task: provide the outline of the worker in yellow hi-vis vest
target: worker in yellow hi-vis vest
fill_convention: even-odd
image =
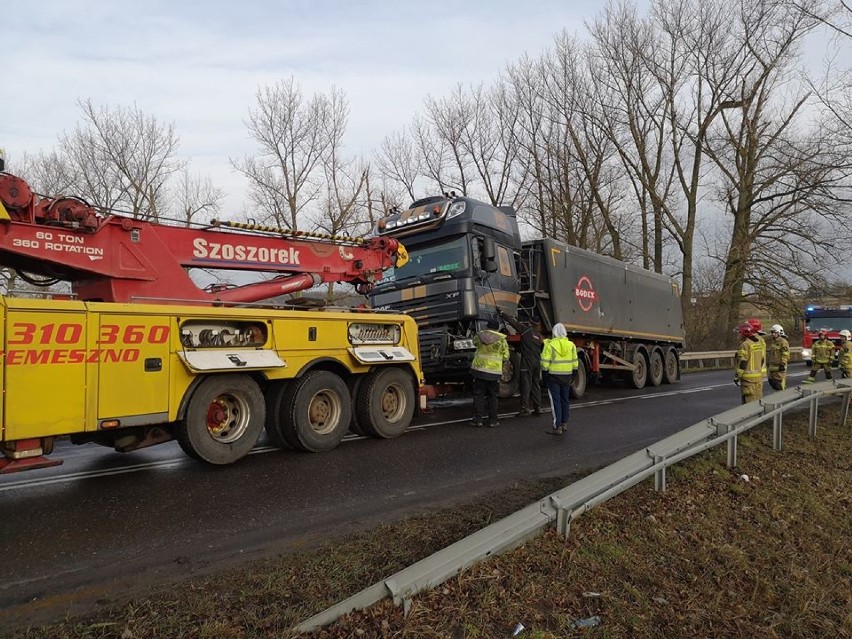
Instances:
[[[578,358],[576,346],[567,336],[567,332],[563,324],[559,323],[552,328],[552,338],[545,340],[541,356],[541,364],[542,374],[548,391],[553,414],[553,425],[546,433],[561,436],[567,431],[570,408],[570,390],[573,379],[573,375],[578,366]]]
[[[478,333],[473,340],[476,347],[474,358],[471,365],[471,372],[473,379],[474,414],[472,422],[473,426],[478,427],[482,426],[483,415],[487,412],[488,427],[494,428],[499,425],[498,414],[498,404],[499,382],[502,376],[504,363],[509,359],[509,350],[505,334],[498,332],[499,324],[496,320],[488,320],[486,329]]]
[[[739,328],[739,334],[743,341],[740,345],[736,357],[734,383],[740,386],[741,391],[742,403],[760,400],[763,396],[763,382],[766,363],[766,345],[751,323],[743,323]]]
[[[848,329],[844,329],[839,332],[841,339],[841,345],[839,351],[839,364],[842,378],[848,378],[852,377],[852,334]]]
[[[823,370],[827,380],[833,379],[832,370],[832,363],[835,353],[835,346],[833,341],[828,338],[828,329],[822,328],[818,332],[818,340],[812,344],[812,367],[808,377],[804,381],[804,383],[814,383],[818,370]]]
[[[790,353],[788,340],[783,335],[784,331],[782,325],[776,324],[770,328],[770,338],[767,344],[768,367],[769,373],[769,385],[776,391],[786,389],[786,383],[787,367],[789,363]]]

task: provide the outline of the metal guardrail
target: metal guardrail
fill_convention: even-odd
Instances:
[[[841,427],[847,424],[852,398],[852,379],[841,379],[801,386],[770,394],[761,401],[745,404],[708,418],[592,474],[400,571],[299,624],[295,631],[307,632],[328,624],[348,613],[368,607],[389,596],[408,611],[411,597],[424,590],[434,588],[476,562],[509,550],[538,535],[554,521],[558,531],[565,536],[569,534],[571,522],[587,511],[652,476],[657,490],[666,490],[666,468],[722,443],[727,443],[727,465],[734,468],[737,462],[737,437],[768,418],[773,421],[773,447],[780,451],[782,447],[783,414],[788,409],[809,405],[809,437],[816,437],[819,399],[834,395],[849,396],[848,400],[842,402]]]

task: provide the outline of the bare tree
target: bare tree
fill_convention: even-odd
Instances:
[[[486,92],[481,86],[472,90],[469,99],[471,117],[461,134],[461,146],[475,170],[477,183],[481,184],[486,198],[493,205],[517,205],[521,194],[520,189],[526,178],[514,169],[518,155],[517,141],[513,133],[519,118],[519,105],[514,96],[501,82]]]
[[[639,19],[635,6],[618,5],[609,7],[590,28],[594,43],[587,53],[594,104],[587,112],[615,147],[632,190],[641,220],[641,247],[643,266],[662,272],[664,240],[663,235],[664,209],[673,200],[671,188],[674,179],[668,141],[668,101],[648,62],[660,41],[651,21]]]
[[[256,107],[251,109],[247,125],[250,137],[258,144],[258,154],[232,161],[233,166],[249,179],[249,198],[260,210],[268,211],[268,220],[285,228],[298,229],[300,213],[318,199],[323,191],[323,162],[333,142],[332,134],[341,127],[334,119],[343,116],[345,128],[346,101],[342,92],[333,88],[329,95],[317,94],[306,101],[300,88],[292,78],[258,89],[256,96]]]
[[[852,4],[846,0],[831,0],[827,1],[815,0],[791,0],[790,4],[807,17],[827,26],[839,36],[852,39]]]
[[[78,195],[73,191],[76,180],[75,171],[73,171],[66,159],[54,150],[46,153],[42,152],[32,155],[24,154],[20,162],[15,164],[13,168],[15,173],[25,179],[35,192],[45,197],[60,197],[66,195]]]
[[[798,46],[818,21],[806,15],[773,2],[759,0],[743,5],[734,25],[744,46],[744,70],[739,77],[740,109],[722,111],[720,128],[710,140],[707,151],[722,176],[720,189],[727,212],[731,215],[731,233],[724,261],[724,274],[717,315],[718,335],[725,335],[740,318],[740,304],[748,295],[757,302],[789,296],[790,290],[807,283],[814,267],[823,268],[841,259],[850,239],[843,226],[849,210],[837,206],[837,186],[849,178],[852,165],[821,127],[806,127],[800,123],[810,94],[792,73],[799,54]]]
[[[440,150],[434,163],[440,162],[440,171],[433,172],[431,176],[437,182],[461,193],[473,195],[469,190],[474,171],[472,159],[464,143],[465,131],[472,125],[475,115],[473,102],[458,84],[447,98],[438,99],[428,95],[425,101],[426,112],[431,135],[425,139],[433,149]],[[429,147],[421,146],[421,151],[428,158]],[[433,164],[427,158],[427,167]]]
[[[591,115],[595,106],[589,88],[593,84],[592,72],[582,55],[580,44],[564,34],[557,39],[554,51],[546,57],[543,95],[548,107],[547,113],[556,118],[554,123],[562,133],[559,137],[551,136],[551,140],[560,139],[561,154],[559,175],[573,177],[575,201],[581,216],[576,228],[585,233],[594,219],[600,220],[604,234],[599,233],[595,243],[589,244],[587,239],[579,242],[577,233],[567,238],[569,242],[609,254],[618,259],[625,259],[625,246],[622,235],[630,226],[629,216],[624,216],[620,207],[623,200],[621,178],[623,173],[617,165],[616,147]]]
[[[176,184],[172,192],[172,208],[180,219],[188,226],[200,215],[205,214],[211,217],[215,217],[219,215],[221,204],[225,196],[224,192],[213,184],[209,177],[191,173],[187,168],[183,168],[176,178]]]
[[[90,99],[78,103],[83,112],[83,121],[71,134],[63,134],[60,139],[60,151],[67,159],[75,178],[75,186],[82,196],[95,205],[110,209],[123,208],[136,217],[157,220],[166,202],[167,193],[166,185],[171,176],[183,168],[185,162],[175,157],[179,139],[172,124],[162,124],[155,117],[146,115],[137,107],[95,107]]]
[[[384,138],[382,142],[380,152],[376,154],[376,166],[379,173],[385,180],[398,183],[405,191],[410,201],[418,199],[415,193],[415,183],[422,171],[422,161],[415,148],[410,137],[404,131],[394,133]]]

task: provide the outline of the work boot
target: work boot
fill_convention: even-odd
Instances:
[[[471,426],[476,427],[482,427],[482,422],[481,418],[480,418],[474,417],[471,422]]]
[[[554,426],[544,432],[548,434],[559,436],[563,436],[563,431],[561,427]]]

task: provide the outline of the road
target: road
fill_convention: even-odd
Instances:
[[[278,554],[432,507],[462,502],[520,480],[582,472],[606,465],[739,402],[729,370],[687,374],[679,384],[636,390],[590,386],[585,398],[573,404],[570,432],[560,439],[544,433],[551,417],[516,418],[517,400],[501,402],[501,426],[495,429],[468,427],[470,405],[450,404],[421,417],[403,437],[387,441],[349,436],[338,449],[321,455],[279,450],[260,444],[248,458],[231,467],[213,468],[188,459],[174,443],[124,455],[96,446],[58,445],[55,455],[65,459],[64,466],[0,477],[0,551],[0,628],[26,620],[42,622],[57,614],[82,612],[99,601],[141,592],[148,586],[227,567],[244,560]],[[802,366],[790,371],[795,380],[806,375]]]

